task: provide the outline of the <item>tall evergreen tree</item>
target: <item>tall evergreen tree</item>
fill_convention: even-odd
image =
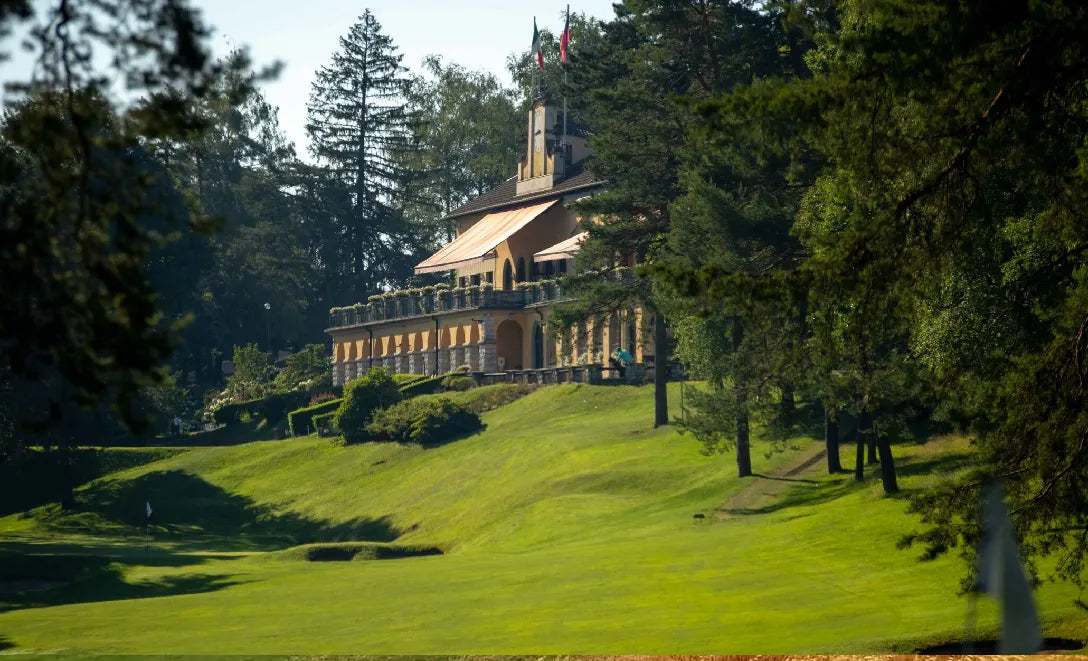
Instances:
[[[339,219],[335,276],[342,285],[337,295],[346,300],[359,300],[385,285],[401,282],[411,275],[413,246],[417,239],[404,222],[402,193],[409,174],[397,153],[414,148],[407,104],[410,80],[391,39],[383,33],[377,19],[367,10],[340,40],[340,46],[329,65],[318,70],[308,105],[307,131],[311,140],[310,151],[331,177],[347,189],[352,200],[351,214]]]

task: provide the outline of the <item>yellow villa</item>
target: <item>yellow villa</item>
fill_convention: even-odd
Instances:
[[[332,336],[334,384],[340,385],[362,376],[371,367],[382,366],[395,373],[439,374],[462,368],[499,378],[531,381],[596,380],[613,352],[623,347],[639,362],[653,349],[642,346],[642,317],[638,310],[623,310],[557,334],[548,333],[551,304],[563,299],[561,277],[572,270],[581,239],[578,218],[566,205],[603,189],[584,166],[587,154],[584,135],[564,136],[555,110],[538,101],[529,111],[527,148],[513,177],[450,213],[446,219],[456,224],[456,239],[416,266],[415,273],[452,272],[454,284],[375,296],[369,302],[331,310],[329,332]]]

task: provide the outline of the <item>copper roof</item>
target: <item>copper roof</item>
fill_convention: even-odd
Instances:
[[[557,198],[543,202],[486,215],[449,244],[415,267],[415,273],[418,274],[455,269],[482,261],[501,243],[558,202]]]
[[[573,259],[577,253],[583,240],[587,237],[588,232],[581,232],[550,247],[538,252],[533,255],[533,261],[538,263],[541,262],[565,259]]]

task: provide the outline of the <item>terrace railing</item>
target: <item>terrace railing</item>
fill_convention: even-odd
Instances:
[[[472,287],[413,294],[406,293],[385,299],[334,310],[329,317],[329,329],[349,327],[467,310],[486,309],[515,309],[550,303],[567,299],[560,284],[553,281],[527,283],[514,290],[488,290]]]

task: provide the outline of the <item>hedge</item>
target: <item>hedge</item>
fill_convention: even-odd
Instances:
[[[334,399],[317,405],[298,409],[291,412],[288,416],[288,426],[292,436],[296,436],[305,434],[316,427],[313,420],[315,416],[328,413],[335,413],[343,400],[341,399]]]
[[[337,412],[333,411],[331,412],[313,416],[312,420],[312,424],[317,431],[319,436],[331,435],[331,433],[335,431],[334,418]]]
[[[444,398],[422,398],[406,400],[375,412],[365,429],[374,440],[388,440],[400,443],[414,443],[424,445],[432,445],[451,440],[463,435],[477,431],[483,427],[480,418],[466,407]]]
[[[278,422],[291,412],[307,405],[310,400],[314,395],[329,392],[330,388],[326,385],[320,384],[312,388],[289,391],[271,394],[263,398],[222,406],[213,413],[213,419],[220,424],[228,424],[240,421],[243,415],[247,413],[252,417],[258,417],[266,420],[270,423]],[[341,390],[333,387],[332,391]]]
[[[392,378],[395,384],[402,389],[414,383],[427,379],[427,376],[414,374],[392,374]]]
[[[471,375],[454,372],[442,378],[441,385],[443,389],[451,391],[464,391],[474,388],[477,384],[475,379]]]
[[[428,394],[439,392],[442,388],[444,376],[437,376],[439,377],[426,378],[407,385],[400,388],[401,393],[405,399]]]

